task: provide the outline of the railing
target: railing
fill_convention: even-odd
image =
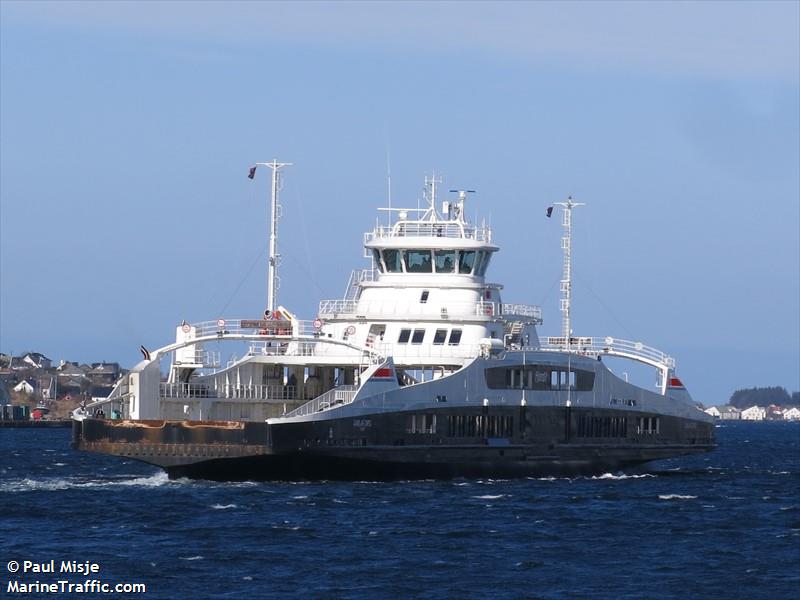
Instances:
[[[483,317],[520,317],[532,319],[536,323],[541,323],[541,309],[536,306],[520,304],[506,304],[482,301],[476,302],[451,302],[444,305],[438,305],[434,303],[422,304],[414,302],[393,300],[361,302],[361,307],[357,300],[323,300],[319,303],[318,312],[319,316],[328,318],[337,317],[353,318],[357,316],[380,318],[390,316],[426,316],[447,319],[454,317],[478,316]]]
[[[487,227],[479,227],[465,223],[451,222],[435,222],[401,221],[391,226],[378,226],[372,232],[365,234],[365,242],[369,242],[375,239],[379,239],[403,237],[430,237],[458,239],[468,239],[487,243],[491,243],[491,229]]]
[[[225,384],[217,386],[212,383],[160,383],[160,396],[164,398],[214,398],[260,400],[277,400],[296,399],[297,393],[297,387],[292,385],[239,385]]]
[[[297,320],[293,321],[285,320],[239,319],[221,319],[217,321],[208,321],[190,324],[196,328],[195,337],[209,337],[232,334],[283,336],[289,338],[294,335],[301,336],[313,336],[319,333],[319,329],[314,326],[314,320]],[[345,302],[343,299],[329,302]]]
[[[661,369],[668,369],[675,368],[675,359],[660,350],[643,344],[644,343],[617,339],[610,337],[571,337],[569,346],[570,350],[580,353],[594,356],[601,355],[614,355],[641,361]],[[549,337],[541,343],[541,349],[549,351],[564,351],[566,347],[566,339],[562,337]]]
[[[188,353],[184,352],[180,355],[183,360],[175,360],[174,365],[201,365],[205,368],[218,368],[221,363],[221,352],[207,351],[195,348],[195,350],[190,354],[194,355],[190,357]]]
[[[533,319],[537,323],[542,323],[542,315],[540,307],[534,305],[518,304],[511,304],[503,303],[501,309],[502,315],[509,317],[525,317]]]
[[[195,328],[195,337],[204,337],[225,334],[252,334],[261,332],[271,335],[292,335],[292,321],[286,320],[236,319],[220,319],[216,321],[207,321],[190,324]],[[313,324],[309,321],[296,321],[303,328],[313,329]],[[243,327],[241,323],[257,325]]]
[[[355,314],[358,301],[356,300],[323,300],[319,302],[318,314],[321,316],[325,316],[345,314]]]
[[[358,386],[349,385],[339,386],[328,391],[308,402],[284,415],[286,417],[294,417],[312,414],[330,408],[348,404],[352,402],[358,390]]]

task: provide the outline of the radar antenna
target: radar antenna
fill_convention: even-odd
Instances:
[[[443,211],[449,219],[461,222],[464,222],[464,204],[468,193],[475,193],[475,190],[462,190],[450,189],[449,193],[458,193],[458,199],[456,203],[445,203],[443,207]]]

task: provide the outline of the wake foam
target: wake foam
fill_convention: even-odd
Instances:
[[[170,481],[165,472],[161,471],[147,477],[90,480],[72,477],[68,478],[46,478],[38,479],[26,478],[8,481],[0,484],[0,492],[60,491],[70,489],[93,488],[134,487],[158,487],[169,484],[180,484],[181,480]]]

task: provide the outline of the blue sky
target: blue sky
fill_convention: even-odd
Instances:
[[[386,198],[387,153],[390,157],[394,202],[416,205],[426,173],[442,174],[446,187],[475,189],[468,211],[490,221],[501,250],[490,270],[491,279],[505,284],[504,301],[541,304],[545,318],[543,334],[559,333],[558,286],[561,266],[559,221],[544,219],[544,207],[569,195],[588,204],[575,213],[574,332],[641,340],[676,356],[679,373],[697,400],[721,405],[736,388],[775,385],[800,390],[800,19],[797,2],[346,3],[22,2],[3,0],[0,4],[0,352],[41,351],[55,360],[116,361],[131,367],[141,344],[154,348],[170,342],[179,321],[255,317],[265,304],[268,172],[246,179],[249,165],[274,158],[295,164],[285,171],[280,247],[283,257],[279,301],[305,319],[314,317],[318,300],[341,297],[351,269],[363,266],[360,245]]]

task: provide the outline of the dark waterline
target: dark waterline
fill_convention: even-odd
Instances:
[[[85,575],[8,574],[8,561],[92,561],[100,564],[100,573],[90,576],[108,583],[146,583],[144,598],[483,598],[636,598],[768,599],[795,598],[800,592],[800,423],[729,423],[716,428],[720,447],[710,454],[654,463],[635,472],[584,478],[377,483],[252,483],[226,484],[184,480],[170,481],[160,470],[138,463],[69,450],[69,431],[0,429],[0,583],[5,596],[9,582],[85,581]],[[49,597],[53,594],[25,594],[29,597]]]

